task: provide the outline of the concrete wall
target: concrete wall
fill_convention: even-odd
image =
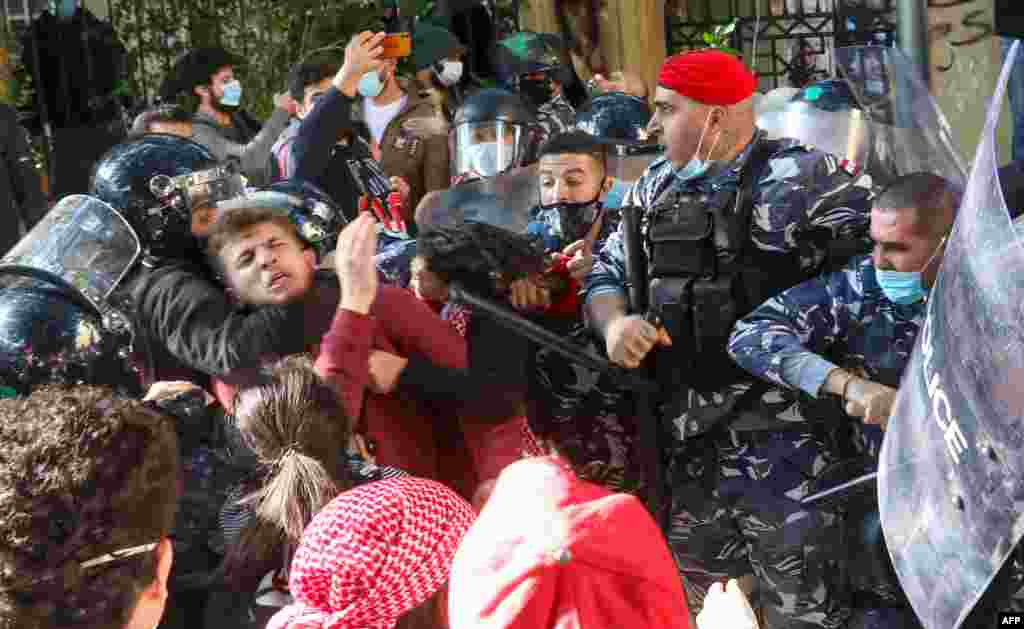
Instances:
[[[966,164],[969,169],[984,123],[985,112],[1001,68],[1001,56],[998,39],[993,32],[993,4],[991,0],[927,0],[928,4],[931,79],[931,89],[951,126]],[[1000,162],[1004,163],[1009,160],[1010,137],[1009,118],[1004,104],[1003,118],[1000,127]]]
[[[81,0],[81,5],[89,10],[92,14],[101,19],[107,19],[109,13],[107,0]]]

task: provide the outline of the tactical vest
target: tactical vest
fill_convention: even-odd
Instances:
[[[741,168],[739,184],[734,190],[724,189],[711,194],[686,192],[671,188],[647,212],[641,228],[647,260],[648,300],[649,312],[656,314],[673,339],[672,354],[673,371],[681,374],[687,384],[700,391],[710,392],[746,377],[725,352],[728,339],[737,320],[772,296],[804,279],[807,274],[801,271],[800,252],[768,253],[756,249],[751,242],[752,193],[754,185],[771,156],[781,149],[781,143],[759,139]]]

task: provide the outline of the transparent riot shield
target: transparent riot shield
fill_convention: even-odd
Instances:
[[[533,164],[503,174],[460,184],[438,194],[427,197],[417,210],[416,221],[420,228],[435,226],[456,226],[466,221],[483,222],[519,233],[525,232],[530,221],[531,210],[539,203],[538,164]],[[637,180],[650,163],[660,156],[657,152],[623,152],[610,151],[607,164],[608,175],[625,182],[631,183]]]
[[[966,183],[966,172],[945,118],[912,62],[898,49],[875,46],[859,46],[835,49],[835,59],[839,77],[807,87],[783,107],[760,116],[757,124],[773,138],[791,138],[850,162],[870,174],[876,186],[881,187],[896,177],[917,172],[931,172],[961,186]]]
[[[61,287],[99,312],[104,312],[107,299],[128,273],[140,256],[141,246],[139,239],[126,220],[109,205],[93,197],[82,195],[72,195],[60,200],[0,261],[0,274],[31,276]]]
[[[878,490],[882,526],[892,562],[905,592],[926,629],[957,629],[984,593],[1024,531],[1024,459],[1020,454],[1024,438],[1024,246],[1012,225],[998,182],[996,131],[1007,79],[1019,46],[1015,46],[1003,68],[957,220],[948,242],[939,276],[928,301],[926,319],[897,397],[880,455]],[[897,118],[909,112],[895,111]]]
[[[530,210],[538,204],[539,194],[537,164],[515,169],[506,173],[460,184],[426,199],[417,210],[416,222],[421,229],[432,226],[453,227],[468,221],[483,222],[519,233],[525,232],[530,219]]]

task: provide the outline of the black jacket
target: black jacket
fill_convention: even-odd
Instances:
[[[47,212],[47,204],[42,192],[40,181],[29,146],[27,134],[18,122],[15,110],[8,105],[0,105],[0,174],[0,256],[5,253],[19,241],[19,218],[28,230]]]
[[[85,9],[79,9],[72,18],[64,22],[46,10],[35,20],[22,40],[22,59],[30,73],[42,80],[42,85],[34,85],[36,99],[43,95],[49,120],[54,128],[74,127],[99,125],[118,118],[121,109],[114,93],[124,75],[127,56],[124,48],[110,24],[98,19]]]
[[[300,303],[283,306],[269,306],[253,310],[239,310],[204,267],[194,263],[175,261],[153,268],[147,268],[128,288],[134,307],[137,351],[145,353],[147,367],[145,377],[147,384],[158,380],[177,379],[195,380],[193,370],[230,381],[233,372],[256,367],[269,356],[282,356],[302,352],[308,345],[317,341],[328,330],[334,311],[318,317],[325,309],[307,309]]]

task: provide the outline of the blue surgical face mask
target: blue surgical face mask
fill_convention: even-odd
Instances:
[[[920,271],[905,272],[879,269],[875,268],[876,280],[886,297],[894,303],[902,305],[914,304],[924,299],[928,292],[923,283],[922,277],[923,273],[935,259],[947,239],[943,238],[929,259],[924,265]]]
[[[377,71],[370,71],[362,76],[357,86],[358,93],[367,98],[374,98],[380,95],[384,86],[379,74]]]
[[[712,163],[710,157],[716,148],[721,137],[720,131],[708,155],[707,159],[701,159],[700,154],[704,138],[707,131],[711,112],[709,111],[693,158],[681,169],[676,172],[676,176],[685,181],[701,176],[707,173]]]
[[[621,208],[625,198],[632,186],[630,183],[614,178],[612,186],[605,198],[603,206],[609,209],[617,209]]]
[[[876,269],[876,279],[885,296],[894,303],[904,305],[913,304],[925,298],[927,292],[923,285],[920,272],[905,272]]]
[[[237,80],[233,80],[223,85],[223,94],[220,100],[220,104],[231,107],[237,107],[240,103],[242,92],[242,88],[241,83]]]

